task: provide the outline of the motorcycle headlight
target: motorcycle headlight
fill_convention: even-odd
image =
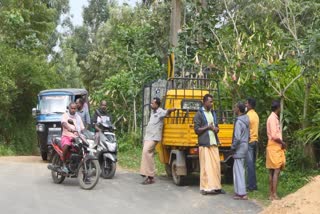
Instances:
[[[44,132],[45,130],[45,125],[43,124],[37,124],[36,126],[36,130],[39,132]]]
[[[87,138],[87,143],[88,143],[90,148],[93,148],[95,143],[94,140],[88,139]]]

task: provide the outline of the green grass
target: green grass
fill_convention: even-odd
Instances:
[[[15,150],[8,146],[1,144],[0,145],[0,156],[12,156],[16,154]]]
[[[137,145],[139,146],[132,147],[129,149],[125,151],[121,151],[121,149],[118,154],[118,162],[119,164],[122,168],[131,170],[136,171],[138,172],[140,168],[141,157],[142,153],[142,145]],[[155,161],[157,173],[157,175],[165,175],[165,171],[164,166],[160,161],[157,154],[155,154]]]

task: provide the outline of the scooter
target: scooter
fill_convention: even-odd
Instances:
[[[114,177],[116,171],[117,153],[117,143],[115,133],[114,135],[115,128],[111,123],[110,121],[106,121],[98,124],[101,130],[100,132],[99,130],[99,140],[97,145],[96,148],[97,151],[96,156],[98,159],[101,169],[101,177],[105,178],[106,179],[110,179]]]

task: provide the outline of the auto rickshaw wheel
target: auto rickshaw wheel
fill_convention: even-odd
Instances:
[[[177,186],[181,186],[184,185],[185,179],[186,176],[178,175],[177,172],[177,161],[175,160],[173,160],[171,166],[172,171],[171,169],[173,180],[173,181]]]

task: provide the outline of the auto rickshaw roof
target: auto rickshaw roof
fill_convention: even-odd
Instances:
[[[75,95],[84,94],[88,94],[88,91],[86,89],[74,88],[63,88],[61,89],[51,89],[40,91],[39,96],[45,95],[56,94],[60,93],[63,94],[68,94]]]

